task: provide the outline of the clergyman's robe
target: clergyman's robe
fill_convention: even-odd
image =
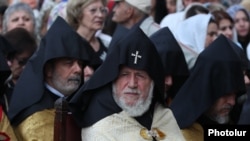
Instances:
[[[186,140],[187,141],[204,141],[204,132],[203,128],[200,124],[195,122],[196,123],[194,123],[189,127],[182,129],[181,130]]]
[[[133,118],[128,115],[123,111],[119,113],[113,114],[112,115],[102,119],[91,126],[86,128],[82,128],[82,133],[81,133],[83,141],[146,141],[150,140],[153,141],[153,138],[160,141],[183,141],[185,140],[179,127],[173,115],[171,110],[162,107],[158,105],[155,110],[153,118],[153,122],[150,131],[148,130],[140,124]]]
[[[23,141],[53,141],[54,139],[54,128],[55,110],[53,109],[49,109],[51,110],[46,109],[45,110],[37,112],[28,117],[18,125],[15,129],[15,130],[18,140]]]
[[[8,138],[12,141],[17,141],[16,136],[11,125],[10,124],[9,120],[4,111],[2,108],[2,106],[0,106],[0,140],[7,138]]]

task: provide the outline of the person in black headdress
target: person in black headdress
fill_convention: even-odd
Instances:
[[[185,140],[169,108],[166,108],[166,104],[164,98],[164,77],[163,66],[161,62],[160,57],[154,45],[138,26],[129,32],[123,39],[117,42],[117,43],[104,62],[85,85],[80,88],[78,92],[69,99],[69,106],[72,112],[74,118],[77,123],[82,129],[82,140],[90,141],[95,140],[109,141],[112,140],[126,141],[131,139],[136,140]]]
[[[1,74],[0,77],[0,87],[1,85],[0,94],[2,95],[4,91],[3,92],[2,86],[3,88],[4,83],[10,74],[11,72],[9,66],[7,65],[7,61],[6,56],[5,58],[3,51],[4,53],[5,48],[9,48],[10,46],[9,42],[1,35],[0,36],[0,58],[1,56],[0,61]]]
[[[3,95],[6,89],[6,86],[4,85],[8,77],[11,73],[11,71],[7,63],[7,60],[5,55],[4,54],[4,53],[6,49],[11,48],[11,47],[8,41],[1,35],[0,36],[0,66],[1,70],[0,81],[0,102],[3,107],[4,101]]]
[[[163,63],[165,76],[165,88],[167,95],[167,99],[166,101],[168,106],[170,104],[172,100],[175,96],[178,91],[188,77],[190,73],[182,50],[171,32],[168,27],[164,27],[152,35],[150,38],[155,45]]]
[[[191,127],[191,125],[199,123],[202,127],[206,127],[207,125],[232,124],[230,121],[230,113],[232,109],[235,105],[235,99],[245,93],[246,90],[244,81],[243,66],[243,61],[239,54],[240,48],[225,36],[220,34],[220,36],[203,51],[202,51],[198,57],[192,72],[189,77],[186,81],[173,100],[170,107],[173,111],[175,117],[181,129],[187,129]]]
[[[1,101],[0,106],[0,139],[3,140],[16,140],[16,135],[14,133],[12,126],[10,124],[8,117],[6,115],[5,111],[3,109],[2,105],[2,101]],[[1,87],[0,92],[1,100],[2,100],[2,95],[4,91],[4,83],[7,78],[11,72],[8,66],[5,58],[2,52],[2,50],[0,50],[0,89]],[[0,45],[2,46],[6,46],[7,41],[1,36],[0,37]]]
[[[3,96],[4,100],[4,111],[8,111],[9,104],[12,94],[14,88],[22,72],[23,71],[28,60],[33,54],[37,49],[36,39],[25,29],[20,27],[18,27],[9,31],[3,35],[5,38],[10,44],[10,46],[6,47],[5,46],[4,53],[5,55],[9,66],[11,71],[11,74],[6,81],[5,84],[7,88],[6,89]]]
[[[66,97],[74,93],[83,82],[83,67],[87,64],[90,59],[91,55],[89,52],[90,45],[82,39],[61,17],[58,17],[41,42],[39,50],[32,56],[26,65],[26,67],[22,73],[14,89],[10,104],[8,115],[12,125],[13,125],[18,136],[18,140],[41,140],[52,141],[54,137],[54,121],[55,117],[54,102],[61,97]]]

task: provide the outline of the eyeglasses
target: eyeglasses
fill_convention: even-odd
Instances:
[[[23,66],[27,63],[28,59],[29,58],[21,58],[15,57],[15,58],[20,66]]]
[[[93,15],[97,13],[98,12],[102,13],[100,14],[105,14],[105,16],[108,12],[108,8],[107,7],[104,7],[100,8],[95,8],[89,9],[90,13]]]

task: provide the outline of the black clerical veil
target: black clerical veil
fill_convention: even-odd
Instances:
[[[155,32],[152,36],[151,34],[150,38],[155,45],[159,54],[160,54],[162,62],[163,62],[165,75],[171,75],[188,76],[189,74],[189,72],[187,64],[183,53],[180,47],[172,33],[167,26]]]
[[[7,50],[9,49],[7,48],[11,48],[10,44],[8,42],[5,38],[0,35],[0,97],[3,94],[4,90],[4,83],[10,74],[11,72],[9,67],[7,63],[5,52]]]
[[[3,94],[4,90],[3,88],[4,84],[4,83],[9,75],[10,75],[11,71],[10,72],[9,66],[8,66],[6,61],[7,61],[3,54],[1,50],[0,51],[0,96]]]
[[[143,70],[147,72],[154,82],[155,86],[154,91],[154,100],[164,105],[165,105],[164,96],[164,77],[163,66],[160,59],[159,55],[154,45],[151,41],[143,32],[139,27],[130,30],[124,38],[115,43],[105,61],[97,70],[87,83],[71,98],[69,105],[77,122],[79,126],[84,127],[90,126],[99,120],[114,113],[120,112],[121,110],[115,102],[112,96],[112,82],[118,77],[120,66],[127,66],[131,68],[136,69]]]
[[[13,94],[13,98],[10,103],[9,113],[9,117],[12,124],[16,124],[20,123],[23,119],[38,110],[42,110],[48,108],[45,101],[45,105],[41,105],[37,104],[42,100],[47,100],[43,98],[44,90],[44,66],[46,62],[52,59],[63,57],[67,57],[79,59],[86,62],[90,59],[89,52],[90,45],[80,36],[60,17],[58,17],[50,28],[45,36],[41,41],[39,49],[30,59],[27,63],[25,68],[22,73],[14,89]],[[40,105],[28,112],[23,112],[28,108],[34,105]]]
[[[187,80],[177,94],[170,106],[180,128],[185,128],[191,125],[220,97],[225,95],[231,92],[235,92],[238,96],[244,94],[246,90],[245,89],[243,70],[241,67],[242,63],[240,58],[232,46],[232,41],[221,35],[205,49],[199,55],[196,62],[192,72]]]
[[[115,47],[114,43],[115,44],[120,40],[128,33],[130,29],[127,28],[119,24],[117,24],[116,28],[113,35],[112,34],[112,39],[108,48],[108,53],[110,53],[113,48],[114,47]]]
[[[4,36],[0,35],[0,50],[2,54],[6,57],[8,53],[14,50],[14,49]]]
[[[0,81],[1,79],[0,83],[1,81],[1,87],[2,85],[7,78],[10,73],[10,70],[7,64],[7,63],[6,59],[1,51],[0,52],[0,70],[1,74],[0,79],[1,77]]]
[[[167,26],[155,32],[152,36],[151,34],[150,38],[155,45],[163,63],[165,76],[172,76],[173,84],[167,93],[167,96],[172,98],[174,97],[176,93],[183,84],[188,77],[189,75],[189,70],[182,50],[172,33]]]

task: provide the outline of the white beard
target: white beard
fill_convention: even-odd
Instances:
[[[214,120],[220,124],[224,124],[229,122],[229,115],[227,116],[217,116],[212,120]]]
[[[117,94],[116,96],[117,91],[116,93],[116,88],[114,84],[113,85],[112,87],[113,97],[115,101],[118,105],[119,106],[129,115],[133,117],[141,116],[143,114],[148,110],[152,101],[153,95],[153,91],[154,85],[153,81],[150,86],[150,88],[148,92],[149,92],[149,94],[145,101],[141,98],[132,106],[127,105],[125,101],[122,97],[118,98]]]

